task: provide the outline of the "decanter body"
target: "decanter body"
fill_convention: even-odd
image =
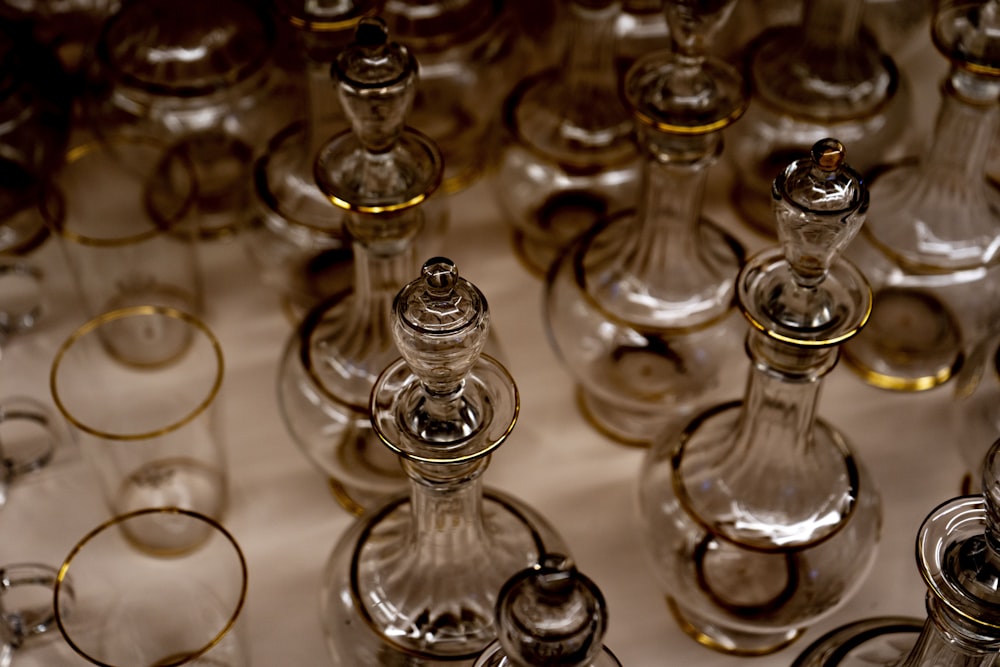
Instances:
[[[602,642],[607,625],[607,609],[603,595],[594,582],[578,571],[571,559],[562,554],[552,553],[545,555],[538,564],[514,575],[503,586],[496,605],[497,639],[486,648],[472,667],[546,667],[554,665],[561,667],[621,667],[621,663]]]
[[[770,201],[770,185],[776,175],[791,160],[807,151],[814,142],[833,135],[852,148],[852,161],[862,172],[883,161],[901,146],[910,111],[910,90],[891,57],[884,52],[862,23],[866,0],[806,0],[800,25],[779,25],[764,30],[748,48],[747,69],[754,97],[746,116],[729,138],[729,152],[737,176],[732,197],[737,207],[758,230],[773,236],[775,231]]]
[[[526,77],[512,90],[504,102],[503,121],[505,129],[494,184],[498,204],[513,232],[515,247],[528,269],[542,276],[558,252],[575,237],[606,216],[633,207],[638,189],[641,161],[634,143],[633,123],[619,98],[614,39],[615,20],[622,13],[619,0],[586,1],[571,0],[564,9],[565,41],[558,65]]]
[[[845,625],[826,634],[804,650],[793,663],[793,667],[899,667],[979,667],[994,664],[1000,651],[1000,597],[996,585],[1000,575],[1000,553],[998,549],[1000,528],[1000,440],[993,444],[984,460],[979,474],[983,495],[959,497],[941,504],[928,515],[918,533],[916,544],[917,565],[927,587],[925,620],[893,617],[869,618]]]
[[[936,13],[934,24],[934,44],[953,64],[944,86],[936,125],[927,149],[918,159],[887,166],[875,172],[871,185],[873,200],[870,222],[850,256],[875,286],[875,305],[869,328],[845,347],[845,358],[869,383],[892,390],[917,391],[933,388],[951,379],[1000,318],[1000,219],[998,193],[985,180],[985,162],[1000,119],[1000,60],[997,35],[1000,24],[1000,2],[960,3]]]
[[[253,164],[255,217],[253,226],[244,237],[249,254],[260,269],[263,282],[276,289],[295,323],[316,303],[349,287],[351,283],[351,243],[344,226],[342,211],[331,207],[329,198],[316,186],[314,166],[318,152],[331,137],[349,128],[330,78],[330,64],[349,43],[362,16],[374,13],[377,4],[369,1],[312,3],[301,0],[283,0],[276,4],[284,29],[288,66],[295,71],[301,84],[303,107],[292,121],[274,134]]]
[[[399,457],[409,479],[409,491],[382,501],[343,534],[331,554],[324,573],[321,614],[334,664],[349,667],[468,664],[495,638],[494,609],[500,589],[512,575],[539,562],[544,553],[562,550],[562,543],[543,518],[511,496],[483,488],[482,475],[493,452],[511,432],[519,409],[517,387],[500,363],[482,354],[490,320],[486,300],[475,286],[459,277],[452,261],[438,257],[425,262],[422,277],[405,286],[393,303],[392,332],[403,358],[391,364],[377,380],[371,396],[371,425],[386,447]]]
[[[626,79],[625,92],[635,118],[645,159],[638,208],[608,218],[572,242],[550,267],[545,298],[546,322],[552,345],[577,384],[580,407],[596,428],[619,441],[643,446],[665,429],[681,424],[730,385],[725,379],[742,377],[738,348],[742,330],[734,302],[734,281],[743,260],[743,249],[733,237],[700,215],[708,171],[722,150],[721,130],[740,116],[746,100],[738,74],[724,63],[661,50],[636,62]]]
[[[251,210],[251,166],[265,139],[286,123],[293,110],[284,105],[286,83],[275,64],[276,34],[269,11],[261,5],[234,0],[221,0],[205,3],[195,0],[153,0],[146,2],[126,2],[104,22],[95,50],[93,80],[82,105],[91,131],[102,137],[114,134],[143,137],[174,144],[172,150],[196,168],[199,188],[197,201],[203,236],[210,238],[234,233],[249,221]]]
[[[750,260],[738,277],[738,301],[751,327],[745,343],[751,364],[744,400],[719,404],[700,413],[681,431],[653,443],[640,475],[640,511],[648,555],[676,620],[685,631],[704,646],[739,655],[759,655],[778,650],[799,637],[805,629],[847,599],[864,578],[875,553],[881,522],[880,496],[839,430],[815,415],[823,378],[837,363],[838,345],[861,329],[870,311],[871,292],[861,272],[837,257],[862,223],[868,204],[868,195],[858,175],[843,163],[843,146],[832,139],[814,145],[811,158],[793,162],[774,182],[774,199],[783,248],[765,251]]]
[[[415,92],[417,62],[405,47],[390,41],[383,21],[364,17],[358,25],[355,41],[338,56],[334,67],[342,105],[354,129],[334,136],[317,154],[315,181],[331,202],[346,212],[345,225],[353,241],[353,287],[322,301],[309,311],[287,342],[282,359],[278,386],[279,402],[288,430],[312,462],[326,475],[337,498],[347,509],[358,513],[383,496],[405,489],[406,477],[395,458],[386,453],[371,428],[368,404],[371,389],[381,370],[399,355],[390,333],[390,307],[393,298],[417,267],[416,240],[424,226],[423,202],[437,189],[442,173],[442,159],[433,141],[412,129],[404,129],[404,119]]]

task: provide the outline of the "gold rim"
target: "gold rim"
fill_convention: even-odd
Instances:
[[[224,360],[221,345],[212,331],[201,320],[190,314],[170,307],[146,305],[119,309],[105,313],[88,321],[74,332],[63,342],[57,351],[52,364],[49,381],[51,393],[55,404],[64,417],[75,426],[85,432],[103,439],[118,441],[134,441],[150,439],[178,430],[205,412],[214,401],[220,391],[224,374]],[[63,401],[58,388],[58,374],[64,358],[71,348],[84,337],[110,322],[125,318],[148,315],[158,315],[182,321],[190,325],[200,332],[208,340],[217,361],[217,374],[205,398],[189,413],[178,421],[148,432],[125,434],[103,431],[87,424],[72,414]]]
[[[786,637],[774,645],[757,649],[738,649],[727,646],[700,630],[689,621],[673,598],[668,596],[666,600],[669,611],[683,632],[702,645],[725,654],[741,657],[757,657],[772,654],[786,647],[796,641],[806,630],[798,629],[793,631]]]
[[[134,518],[154,514],[169,514],[182,515],[205,523],[228,541],[239,561],[241,572],[241,584],[239,598],[228,621],[221,629],[207,644],[196,651],[182,655],[178,659],[159,664],[163,667],[177,667],[191,662],[204,655],[219,643],[227,635],[234,625],[246,601],[248,585],[248,568],[246,559],[238,543],[231,533],[218,521],[197,512],[175,507],[161,507],[141,509],[113,517],[90,531],[74,546],[60,567],[56,577],[53,592],[55,620],[64,639],[75,652],[87,660],[102,667],[117,667],[89,655],[73,641],[65,625],[60,606],[60,592],[63,586],[70,587],[70,583],[66,580],[74,559],[89,542],[108,529],[121,525]]]

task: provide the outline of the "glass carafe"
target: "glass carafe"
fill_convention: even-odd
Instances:
[[[308,457],[327,477],[338,500],[351,511],[359,513],[383,496],[404,489],[407,481],[397,459],[386,452],[371,428],[368,400],[373,384],[381,370],[399,355],[390,333],[390,306],[394,297],[418,266],[416,241],[425,225],[424,202],[439,186],[443,165],[435,144],[424,135],[403,125],[416,89],[417,63],[409,49],[389,40],[384,21],[367,17],[359,22],[354,41],[335,58],[334,70],[340,101],[353,129],[334,136],[319,150],[315,170],[317,185],[332,203],[331,216],[345,212],[345,225],[352,239],[353,287],[320,302],[308,312],[286,343],[279,372],[278,398],[287,429]]]
[[[793,663],[793,667],[975,667],[994,664],[1000,651],[1000,596],[996,584],[1000,576],[1000,522],[1000,440],[990,448],[980,471],[982,495],[958,497],[941,504],[928,515],[919,529],[916,542],[917,566],[927,587],[925,620],[903,617],[882,617],[863,619],[835,629],[817,640],[803,651]]]
[[[584,414],[598,430],[623,443],[644,445],[664,430],[680,424],[734,384],[725,379],[743,377],[741,347],[742,325],[734,305],[735,278],[744,258],[742,246],[724,230],[701,216],[702,201],[710,169],[722,150],[722,131],[740,116],[747,102],[741,78],[734,69],[697,51],[658,51],[641,59],[630,69],[623,88],[637,125],[644,158],[638,208],[609,217],[573,241],[554,262],[548,276],[545,297],[546,324],[551,343],[578,386],[578,401]],[[700,31],[682,22],[683,3],[667,2],[672,33],[691,42],[704,39]],[[717,20],[733,5],[723,2]]]
[[[743,400],[718,404],[698,414],[681,430],[652,444],[640,474],[640,511],[647,553],[674,617],[683,630],[704,646],[737,655],[759,655],[779,650],[800,636],[805,629],[846,601],[863,580],[875,554],[881,527],[880,495],[841,432],[816,414],[823,377],[836,365],[839,345],[862,328],[870,312],[871,291],[861,272],[838,257],[862,224],[868,207],[868,194],[860,177],[844,163],[844,147],[833,139],[815,144],[810,157],[793,162],[774,182],[775,213],[783,247],[764,251],[751,258],[738,277],[738,303],[750,325],[745,347],[752,363]]]
[[[472,667],[621,667],[621,663],[603,643],[608,615],[604,597],[595,583],[577,570],[571,559],[561,554],[545,554],[537,565],[517,573],[506,582],[499,594],[496,607],[497,639],[487,647]]]
[[[729,134],[729,154],[735,167],[734,202],[746,221],[770,237],[775,233],[770,201],[770,187],[774,178],[788,162],[809,149],[815,141],[834,135],[852,149],[852,163],[863,172],[888,158],[893,150],[900,151],[910,112],[910,90],[895,63],[862,24],[866,0],[806,0],[800,25],[779,25],[765,29],[748,48],[747,70],[754,97],[744,120]]]
[[[283,65],[294,72],[301,85],[302,108],[296,110],[295,118],[271,137],[253,165],[253,183],[255,211],[253,228],[244,236],[250,256],[260,268],[263,282],[276,289],[291,320],[297,324],[306,312],[320,301],[351,286],[351,243],[344,226],[344,212],[331,207],[329,199],[316,185],[313,169],[318,152],[331,137],[349,128],[330,78],[330,65],[342,49],[350,43],[360,17],[375,13],[379,3],[368,0],[354,2],[294,0],[282,0],[276,4],[283,31]]]
[[[350,527],[338,540],[324,570],[321,615],[334,665],[346,667],[380,667],[385,665],[438,666],[475,659],[496,636],[494,610],[501,587],[514,574],[537,563],[545,553],[565,551],[553,529],[531,509],[511,496],[484,487],[482,476],[493,453],[513,431],[519,409],[518,391],[512,378],[497,361],[480,353],[487,340],[490,316],[485,296],[473,285],[460,277],[452,261],[438,257],[424,263],[421,276],[402,289],[392,304],[392,333],[403,358],[386,367],[371,392],[372,428],[401,463],[409,479],[409,491],[384,500]]]
[[[928,390],[950,380],[1000,318],[1000,194],[985,181],[985,162],[1000,120],[1000,1],[943,3],[934,17],[934,45],[952,63],[949,75],[944,83],[936,124],[925,152],[917,159],[884,166],[870,179],[873,201],[869,224],[849,254],[875,287],[874,311],[868,329],[845,347],[845,360],[871,384],[891,390],[914,391]]]
[[[633,123],[619,96],[614,33],[616,18],[622,14],[620,0],[570,0],[563,9],[563,20],[558,24],[564,33],[563,51],[557,64],[526,77],[515,86],[504,102],[503,118],[504,130],[493,186],[497,202],[512,231],[515,248],[527,268],[537,275],[543,275],[556,255],[568,242],[606,216],[633,207],[638,189],[641,161],[635,145]]]
[[[144,0],[125,2],[105,20],[95,47],[87,90],[82,100],[87,129],[100,137],[128,135],[173,144],[173,152],[194,165],[198,180],[198,203],[202,236],[209,239],[234,234],[248,221],[251,211],[251,167],[265,140],[286,122],[292,110],[285,106],[284,83],[274,62],[276,33],[268,5],[240,0]]]

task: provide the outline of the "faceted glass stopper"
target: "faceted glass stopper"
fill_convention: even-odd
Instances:
[[[560,554],[551,554],[544,557],[537,567],[523,571],[509,580],[501,591],[497,604],[498,636],[501,646],[515,665],[545,665],[551,667],[587,667],[602,652],[607,616],[605,601],[600,591],[592,581],[577,571],[570,559]]]
[[[485,297],[472,283],[459,277],[456,265],[449,258],[435,257],[424,263],[421,277],[404,287],[394,300],[393,336],[397,346],[413,373],[417,375],[428,391],[441,395],[453,393],[478,360],[487,339],[490,319]]]
[[[338,207],[369,214],[383,214],[401,211],[423,202],[440,184],[444,163],[438,148],[429,138],[404,126],[416,92],[418,65],[411,52],[398,43],[389,41],[386,25],[379,17],[365,17],[360,20],[352,43],[339,54],[331,69],[341,105],[351,125],[351,130],[337,135],[319,150],[314,168],[317,186]]]
[[[869,193],[861,178],[845,161],[845,147],[835,139],[823,139],[813,146],[809,157],[792,162],[773,182],[772,197],[783,261],[777,262],[773,255],[759,257],[745,268],[738,284],[741,303],[748,318],[763,330],[798,341],[838,343],[855,334],[867,319],[871,309],[871,290],[866,280],[853,266],[838,260],[861,227],[868,212]]]

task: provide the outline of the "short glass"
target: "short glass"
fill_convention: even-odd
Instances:
[[[50,371],[50,386],[56,406],[80,434],[81,453],[94,465],[111,512],[115,515],[144,508],[175,506],[201,513],[217,520],[225,513],[228,496],[228,478],[217,410],[224,369],[222,349],[215,335],[202,321],[189,314],[165,307],[140,306],[108,312],[82,325],[59,347]],[[204,531],[188,534],[172,528],[133,535],[136,544],[152,552],[179,551],[197,544]]]
[[[209,665],[216,667],[241,667],[249,664],[246,646],[237,623],[247,595],[248,575],[247,563],[238,542],[221,524],[201,514],[176,508],[144,509],[115,517],[91,530],[73,548],[62,563],[54,588],[54,611],[59,630],[70,647],[89,662],[106,667]],[[178,553],[153,554],[132,548],[137,535],[168,531],[203,536],[199,548]]]

